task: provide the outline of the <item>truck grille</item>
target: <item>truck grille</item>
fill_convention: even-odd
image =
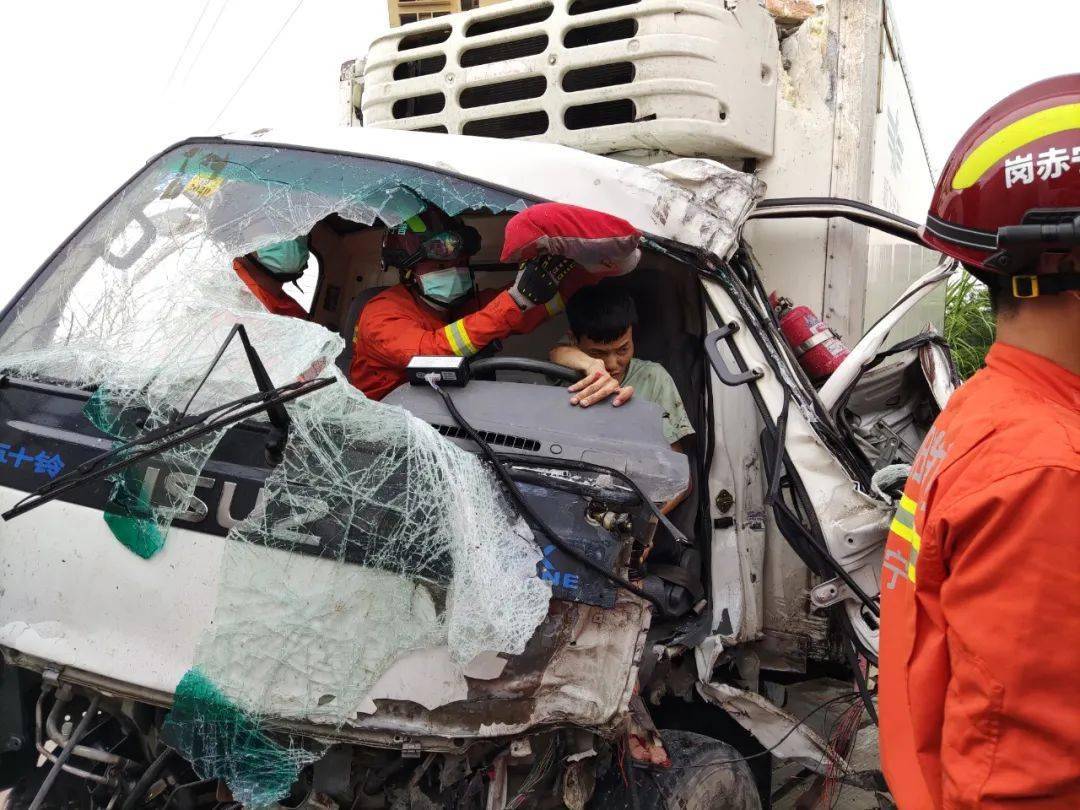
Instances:
[[[537,8],[488,18],[469,23],[465,29],[465,36],[470,37],[509,29],[547,20],[554,10],[552,4],[548,3]]]
[[[519,59],[544,52],[548,44],[548,38],[546,34],[539,35],[493,45],[465,50],[460,57],[460,67],[469,67]]]
[[[546,90],[547,82],[545,78],[540,76],[466,88],[459,96],[459,103],[464,108],[471,108],[541,97]]]
[[[776,36],[771,16],[755,2],[740,3],[734,12],[717,3],[688,3],[676,0],[512,0],[500,4],[407,25],[381,36],[371,45],[362,76],[348,79],[363,87],[360,115],[354,112],[349,120],[369,126],[509,138],[538,138],[604,154],[628,150],[656,149],[677,154],[725,157],[762,157],[771,155],[775,114]]]

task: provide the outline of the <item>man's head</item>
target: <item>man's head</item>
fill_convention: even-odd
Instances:
[[[633,299],[625,289],[615,284],[602,282],[582,289],[571,298],[566,309],[572,338],[576,346],[590,356],[603,361],[606,369],[618,382],[622,383],[634,353],[633,328],[637,322],[637,313]]]
[[[1080,366],[1080,171],[1080,73],[1040,81],[1008,96],[982,115],[957,143],[940,176],[921,235],[925,244],[959,260],[990,288],[1000,340],[1041,353],[1070,368]]]
[[[443,308],[454,306],[472,292],[474,283],[468,260],[479,250],[480,240],[477,231],[433,206],[429,206],[425,211],[408,219],[396,227],[387,229],[382,246],[382,259],[384,268],[397,267],[401,281],[430,303]]]
[[[252,255],[262,269],[275,280],[284,283],[298,280],[303,274],[308,265],[310,255],[307,236],[302,236],[272,244],[254,251]]]
[[[1080,374],[1080,290],[1072,289],[1052,295],[1042,295],[1032,298],[1016,298],[1009,288],[999,285],[991,288],[991,301],[995,315],[997,340],[1016,347],[1024,348],[1048,358],[1075,373]],[[1080,251],[1062,260],[1056,273],[1071,274],[1080,281]]]

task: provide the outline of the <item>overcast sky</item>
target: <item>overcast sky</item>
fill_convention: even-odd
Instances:
[[[364,54],[371,38],[388,26],[384,0],[39,0],[2,3],[0,29],[6,34],[0,53],[0,102],[2,106],[4,259],[0,276],[0,297],[5,301],[85,215],[158,150],[185,136],[297,123],[335,125],[339,119],[337,79],[341,62]],[[1073,13],[1076,0],[1028,0],[1019,4],[1002,0],[892,0],[933,164],[939,167],[955,140],[980,113],[1007,93],[1041,77],[1080,70]]]

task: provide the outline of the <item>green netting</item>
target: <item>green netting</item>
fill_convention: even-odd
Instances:
[[[142,467],[132,466],[110,477],[111,494],[104,510],[104,520],[116,538],[134,553],[146,560],[164,547],[165,533],[157,523],[154,505],[144,483]],[[135,411],[124,409],[121,405],[125,398],[113,395],[104,387],[98,387],[82,410],[92,424],[103,432],[115,438],[113,449],[138,435],[139,431]]]
[[[194,481],[216,445],[219,435],[200,438],[179,448],[167,451],[146,461],[133,464],[106,478],[112,489],[102,512],[104,521],[118,541],[140,557],[148,559],[164,547],[171,523],[177,516],[185,513],[189,497],[189,482]],[[114,390],[101,385],[83,408],[83,412],[95,427],[114,438],[113,449],[162,424],[172,414],[148,410],[144,403],[143,392]],[[164,494],[155,501],[153,495],[159,480],[165,481]]]
[[[156,522],[155,510],[141,478],[137,478],[137,469],[130,467],[112,478],[113,489],[104,512],[104,519],[115,537],[125,546],[142,558],[148,559],[162,549],[165,543],[165,534]]]
[[[300,768],[318,759],[321,752],[318,744],[287,737],[282,741],[273,738],[261,728],[258,719],[234,704],[196,667],[186,673],[176,689],[173,707],[162,729],[167,742],[191,762],[199,776],[204,779],[217,778],[227,782],[235,799],[246,807],[266,807],[287,794]]]

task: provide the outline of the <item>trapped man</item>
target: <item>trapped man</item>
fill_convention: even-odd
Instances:
[[[569,300],[566,311],[570,328],[569,343],[557,345],[549,351],[551,361],[582,371],[586,377],[569,387],[571,404],[586,408],[610,397],[612,405],[617,407],[636,395],[659,405],[663,411],[662,426],[666,438],[676,450],[681,450],[681,441],[694,433],[678,390],[670,374],[658,363],[634,357],[633,329],[637,323],[637,314],[633,299],[627,291],[616,283],[606,282],[582,290]]]

